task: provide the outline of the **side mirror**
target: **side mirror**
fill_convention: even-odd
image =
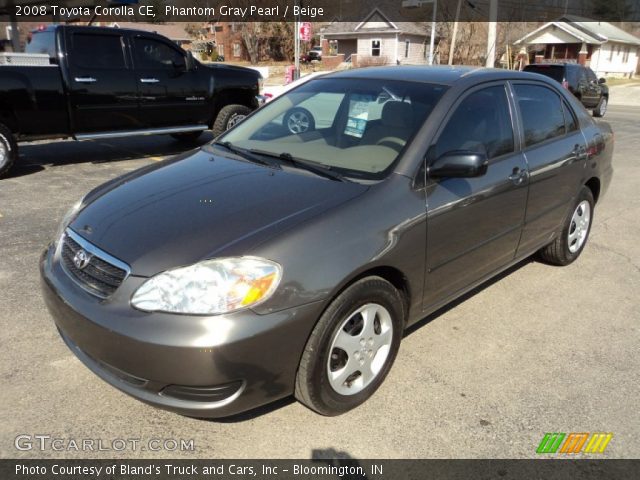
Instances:
[[[465,178],[478,177],[483,175],[487,172],[488,164],[487,154],[471,151],[456,150],[447,152],[439,157],[429,166],[428,173],[430,177],[435,178],[453,177],[454,178]]]
[[[606,79],[604,78],[600,78],[598,81],[599,84],[604,84],[606,83]]]

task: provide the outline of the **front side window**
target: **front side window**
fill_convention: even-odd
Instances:
[[[177,49],[163,42],[149,38],[136,38],[135,43],[136,62],[138,67],[144,69],[152,69],[173,70],[178,67],[186,64],[184,54]]]
[[[505,90],[503,86],[495,86],[479,90],[468,95],[458,106],[439,137],[436,144],[435,153],[436,158],[448,152],[459,150],[485,153],[489,159],[497,157],[514,151],[514,141],[512,124]]]
[[[536,85],[516,84],[514,87],[523,124],[525,140],[525,146],[530,146],[565,134],[565,119],[562,105],[560,97],[550,89],[546,87]]]
[[[369,179],[383,178],[422,125],[447,87],[418,82],[358,79],[315,79],[281,96],[256,112],[222,137],[219,141],[230,142],[235,147],[277,157],[284,153],[292,157],[329,167],[348,176]]]
[[[381,40],[372,40],[371,43],[371,56],[375,57],[379,57],[381,54]]]
[[[72,36],[73,48],[71,58],[75,66],[83,68],[98,69],[121,69],[125,67],[125,63],[122,39],[119,35],[105,35],[76,33]]]

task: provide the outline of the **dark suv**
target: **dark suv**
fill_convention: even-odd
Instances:
[[[593,71],[589,68],[579,64],[569,63],[543,63],[539,64],[530,64],[523,69],[528,72],[537,73],[547,76],[559,82],[580,100],[585,107],[592,110],[595,117],[603,117],[606,112],[609,95],[609,91],[604,78],[598,79]]]

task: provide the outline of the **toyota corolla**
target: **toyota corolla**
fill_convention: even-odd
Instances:
[[[596,123],[575,98],[546,77],[520,72],[466,68],[385,67],[345,71],[309,81],[261,108],[208,146],[132,173],[94,189],[71,209],[41,261],[44,297],[62,337],[76,356],[99,377],[131,396],[156,406],[199,418],[231,415],[291,395],[320,414],[337,415],[360,405],[376,391],[394,363],[405,328],[517,262],[534,254],[549,264],[568,265],[585,249],[597,204],[611,181],[613,137],[607,123]]]

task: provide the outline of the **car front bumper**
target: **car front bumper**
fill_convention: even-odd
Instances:
[[[98,376],[116,388],[146,403],[185,415],[197,417],[224,417],[245,411],[287,396],[293,393],[297,368],[307,339],[321,311],[321,302],[263,315],[247,310],[231,314],[206,317],[142,312],[130,307],[129,298],[146,278],[130,276],[108,300],[101,300],[80,289],[61,267],[52,245],[42,256],[40,264],[43,295],[63,339],[75,355]]]

